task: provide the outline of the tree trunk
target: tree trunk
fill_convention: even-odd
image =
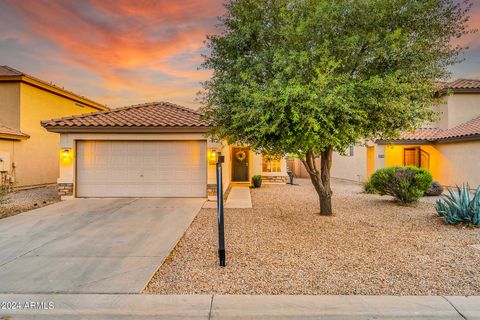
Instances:
[[[316,156],[312,150],[307,151],[306,158],[301,160],[309,174],[312,183],[319,197],[320,205],[320,215],[327,216],[332,216],[333,214],[331,200],[332,196],[332,192],[330,184],[330,172],[333,148],[329,147],[320,153],[320,169],[319,171],[315,162]]]

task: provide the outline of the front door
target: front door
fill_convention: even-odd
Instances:
[[[239,182],[249,182],[249,148],[239,148],[235,147],[232,151],[232,181]]]

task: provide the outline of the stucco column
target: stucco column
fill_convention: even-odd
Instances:
[[[73,198],[74,191],[75,167],[75,156],[76,152],[75,147],[75,142],[70,138],[69,134],[60,134],[60,141],[58,155],[60,157],[59,162],[59,167],[60,175],[57,181],[58,191],[63,201],[65,200]],[[68,157],[63,154],[68,152]]]
[[[386,154],[385,145],[377,145],[375,148],[375,153],[374,151],[375,157],[375,167],[374,165],[375,171],[381,168],[384,168],[385,166],[385,160]]]

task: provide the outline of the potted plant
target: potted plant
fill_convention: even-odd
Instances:
[[[260,175],[254,175],[252,178],[252,182],[255,188],[260,188],[262,183],[262,176]]]

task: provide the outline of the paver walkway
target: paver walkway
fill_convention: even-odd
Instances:
[[[141,291],[154,273],[185,232],[204,203],[206,199],[190,198],[125,198],[121,199],[77,199],[66,201],[0,220],[0,293],[137,293]]]
[[[0,317],[12,316],[14,320],[23,319],[87,319],[91,320],[106,319],[436,319],[470,320],[480,319],[480,297],[401,296],[280,296],[184,295],[125,295],[95,294],[72,295],[58,294],[56,295],[0,295],[0,302],[19,304],[23,308],[13,310],[9,308],[0,310]],[[35,307],[24,308],[25,303]]]

